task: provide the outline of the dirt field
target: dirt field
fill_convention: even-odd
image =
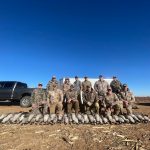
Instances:
[[[27,125],[23,126],[17,125],[0,125],[0,150],[59,150],[57,149],[64,150],[71,150],[69,149],[78,150],[150,150],[150,123],[146,124],[139,124],[133,125],[129,124],[119,125],[95,125],[97,126],[89,125],[52,125]],[[139,109],[133,110],[135,111],[150,115],[150,98],[137,98],[138,105]],[[0,113],[5,112],[27,111],[27,109],[23,109],[18,106],[6,106],[10,103],[0,103]]]

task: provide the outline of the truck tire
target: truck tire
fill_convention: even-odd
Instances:
[[[22,107],[26,107],[26,108],[31,106],[31,97],[29,96],[25,96],[21,98],[20,103],[21,108]]]

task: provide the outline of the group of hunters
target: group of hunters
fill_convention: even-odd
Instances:
[[[51,113],[49,114],[55,113],[59,115],[60,114],[67,113],[69,116],[74,111],[77,115],[79,112],[84,113],[88,113],[92,114],[96,113],[101,114],[108,114],[106,113],[117,115],[125,113],[123,108],[127,109],[126,110],[127,115],[128,114],[132,114],[132,106],[135,101],[135,99],[132,93],[129,89],[127,85],[128,84],[121,84],[121,82],[114,76],[110,86],[101,74],[98,81],[96,81],[93,89],[91,83],[88,79],[88,76],[84,77],[85,80],[82,83],[76,75],[75,79],[75,83],[71,84],[69,78],[65,78],[65,80],[62,87],[60,88],[57,80],[55,76],[54,75],[50,81],[49,81],[47,85],[46,90],[42,88],[42,83],[39,83],[37,88],[33,91],[31,98],[32,104],[32,109],[35,110],[39,110],[43,113]]]

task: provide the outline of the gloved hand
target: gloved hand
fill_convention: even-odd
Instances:
[[[43,104],[47,104],[47,102],[45,101],[40,102]]]
[[[93,104],[91,102],[87,102],[87,105],[90,106]]]
[[[36,104],[32,104],[32,108],[34,109],[38,107],[37,106]]]
[[[128,104],[128,101],[123,101],[124,105],[127,106],[128,106],[129,102]]]
[[[72,100],[70,98],[67,102],[67,103],[71,103]]]
[[[78,101],[79,100],[73,99],[71,100],[74,102]]]

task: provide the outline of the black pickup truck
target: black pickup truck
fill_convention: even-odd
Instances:
[[[27,84],[21,82],[13,81],[0,81],[0,101],[5,100],[10,100],[11,102],[16,101],[20,100],[18,101],[20,101],[20,106],[23,107],[30,107],[31,105],[31,97],[32,91],[35,89],[31,88],[28,88]]]

